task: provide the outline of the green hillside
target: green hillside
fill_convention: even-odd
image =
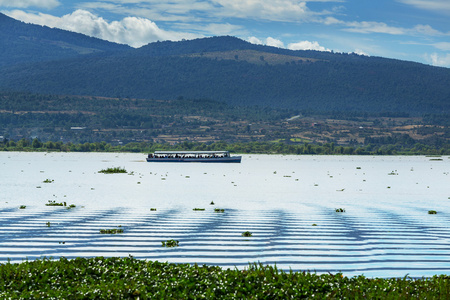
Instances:
[[[360,113],[384,113],[415,116],[426,114],[448,114],[450,110],[450,69],[391,59],[339,53],[312,51],[294,51],[249,43],[234,37],[226,36],[175,42],[168,41],[152,43],[137,49],[92,38],[71,32],[23,23],[0,14],[0,63],[3,67],[0,76],[0,91],[13,91],[49,94],[171,100],[180,98],[189,99],[209,99],[235,106],[255,106],[288,109],[321,113],[351,112]]]
[[[130,46],[121,45],[90,37],[80,34],[63,30],[38,25],[28,24],[18,21],[0,13],[0,66],[28,63],[62,59],[72,57],[76,57],[88,54],[115,51],[121,51],[130,49]]]

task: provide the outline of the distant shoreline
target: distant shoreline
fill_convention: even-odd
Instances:
[[[122,145],[112,145],[106,142],[82,143],[68,143],[48,141],[43,143],[37,139],[30,140],[22,139],[16,142],[11,140],[0,142],[0,151],[41,152],[114,152],[137,153],[149,153],[157,150],[196,151],[218,151],[226,150],[232,153],[247,154],[281,154],[304,155],[401,155],[409,156],[414,155],[444,156],[450,155],[450,145],[448,144],[441,147],[435,147],[427,145],[417,144],[412,147],[407,147],[395,144],[390,144],[378,146],[371,145],[361,146],[362,145],[349,146],[335,145],[334,143],[316,144],[309,143],[297,144],[291,144],[279,142],[261,142],[229,143],[221,141],[210,143],[188,142],[183,142],[173,145],[167,143],[135,142]]]

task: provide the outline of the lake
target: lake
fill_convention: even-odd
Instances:
[[[0,262],[19,262],[44,257],[61,257],[127,256],[164,262],[208,264],[241,269],[254,262],[275,265],[284,270],[342,273],[348,276],[363,274],[370,277],[418,277],[450,273],[450,157],[353,156],[244,155],[241,164],[147,163],[144,154],[92,153],[38,153],[0,152]],[[103,174],[97,172],[110,167],[123,167],[128,174]],[[123,228],[123,234],[100,234],[100,229]],[[179,247],[164,248],[161,242],[171,239],[179,240]],[[77,207],[45,206],[49,201],[72,203]],[[252,237],[241,237],[246,230],[252,233]],[[215,208],[224,209],[223,213],[214,212]],[[438,214],[429,214],[428,210],[435,210]],[[200,207],[205,211],[193,211]],[[336,212],[341,207],[345,212]]]

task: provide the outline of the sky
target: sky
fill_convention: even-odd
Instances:
[[[312,50],[342,52],[399,59],[450,68],[450,0],[194,0],[0,0],[0,12],[21,21],[64,29],[135,47],[139,47],[155,41],[191,39],[204,37],[228,35],[237,37],[250,42],[295,50]]]

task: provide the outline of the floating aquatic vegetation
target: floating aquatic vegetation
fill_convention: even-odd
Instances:
[[[179,242],[180,241],[176,240],[170,239],[172,240],[162,241],[162,247],[177,247],[179,246]]]
[[[393,171],[391,171],[391,172],[387,174],[389,175],[398,175],[398,174],[397,170]]]
[[[114,167],[112,168],[103,169],[97,172],[100,173],[109,174],[120,173],[127,173],[127,172],[124,168],[118,167]]]
[[[150,208],[150,211],[156,211],[158,209],[154,208]]]
[[[46,226],[49,227],[51,226],[51,223],[50,222],[46,222]]]
[[[111,229],[100,229],[100,233],[103,234],[119,234],[124,232],[124,230],[120,228],[119,229],[115,228]]]
[[[450,291],[450,277],[446,275],[436,275],[431,277],[411,278],[407,276],[398,278],[374,278],[363,276],[346,277],[341,273],[331,273],[319,274],[307,271],[297,272],[280,270],[275,266],[265,266],[261,264],[249,264],[248,268],[241,270],[234,268],[225,269],[218,266],[173,263],[135,259],[130,257],[101,257],[68,259],[64,257],[55,260],[46,258],[15,264],[0,264],[0,299],[26,298],[31,299],[195,299],[359,299],[447,299]]]
[[[26,205],[22,205],[18,208],[21,209],[25,209],[26,207]]]
[[[59,203],[54,200],[48,200],[48,203],[44,204],[47,206],[66,206],[66,202],[63,202]]]
[[[335,212],[345,212],[345,209],[341,208],[337,208],[336,210],[335,208]]]
[[[54,181],[55,180],[47,179],[42,182],[44,183],[53,183]]]
[[[205,211],[205,208],[195,208],[192,210],[197,211]]]
[[[219,213],[223,213],[224,211],[224,209],[215,208],[214,211],[215,212]]]
[[[313,223],[312,226],[317,226],[317,224]]]
[[[429,209],[428,214],[436,214],[438,213],[434,210],[430,210]]]
[[[252,235],[252,233],[248,231],[244,232],[241,234],[241,236],[246,237],[251,237]]]

